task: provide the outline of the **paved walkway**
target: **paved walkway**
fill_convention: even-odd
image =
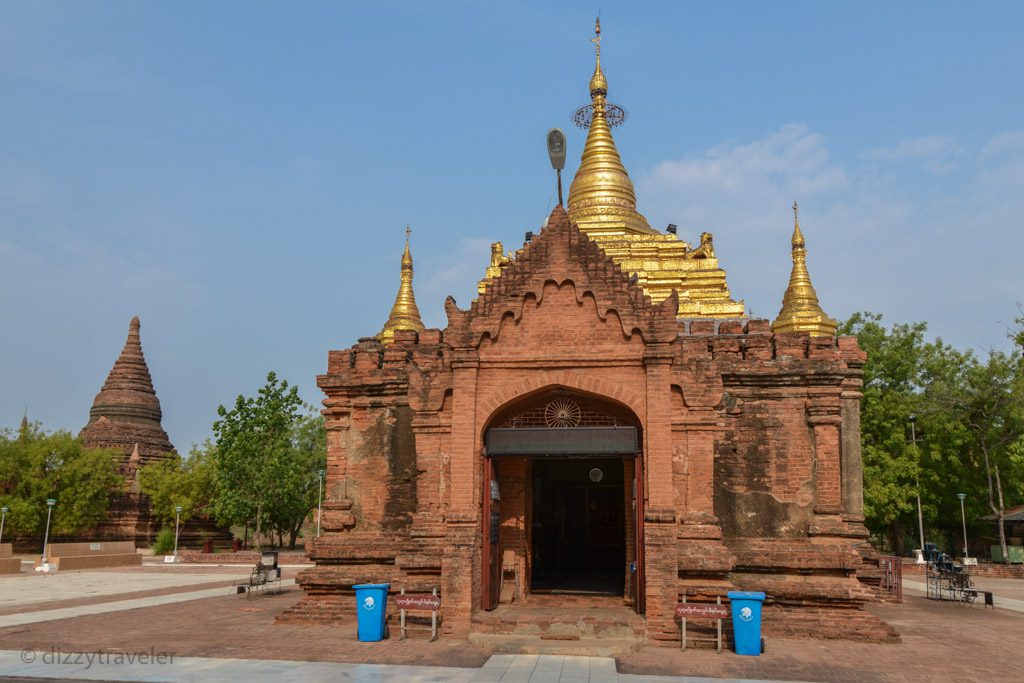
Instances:
[[[0,673],[11,677],[116,681],[145,681],[216,682],[300,680],[307,682],[316,681],[478,683],[638,683],[644,681],[667,683],[754,683],[749,679],[730,679],[676,676],[642,676],[617,673],[614,658],[604,658],[546,655],[494,655],[479,669],[377,664],[356,664],[186,657],[173,657],[156,652],[97,654],[25,650],[0,650]]]
[[[123,600],[115,600],[103,603],[11,614],[0,616],[0,628],[92,615],[170,604],[234,594],[233,588],[223,587]],[[281,582],[282,587],[294,585],[293,578]],[[223,580],[224,576],[219,576],[217,580]]]
[[[82,602],[27,603],[20,614],[0,614],[0,677],[135,681],[226,681],[279,679],[365,681],[545,681],[638,683],[643,680],[669,683],[764,679],[853,683],[906,683],[934,678],[936,670],[952,680],[1019,681],[1021,672],[1005,658],[1018,644],[1024,611],[1015,609],[1024,592],[1013,593],[1014,586],[993,586],[1000,609],[967,608],[916,597],[924,582],[908,581],[906,603],[872,605],[869,609],[894,625],[904,635],[902,644],[882,644],[769,637],[768,651],[763,657],[745,657],[703,649],[686,650],[651,646],[611,659],[558,656],[496,655],[475,643],[443,638],[434,643],[424,639],[358,643],[348,604],[338,606],[330,624],[275,623],[275,618],[299,602],[303,593],[293,586],[280,595],[250,599],[232,594],[230,585],[182,585],[147,594],[131,593],[95,595]],[[57,585],[50,577],[27,577],[13,583],[0,582],[0,592]],[[156,567],[110,572],[94,578],[116,585],[130,584],[130,575],[157,573]],[[215,574],[222,582],[237,579],[238,570],[174,569],[173,573]],[[173,662],[141,663],[137,653],[161,653],[173,654]],[[56,657],[55,653],[108,653],[103,657]]]
[[[58,572],[51,574],[24,572],[20,574],[0,577],[0,609],[25,608],[47,602],[84,598],[115,596],[125,593],[222,582],[236,574],[243,579],[252,569],[248,566],[239,567],[236,572],[214,571],[195,573],[161,567],[156,569],[134,567],[134,571],[114,571],[92,570]]]

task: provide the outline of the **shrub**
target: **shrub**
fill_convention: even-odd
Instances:
[[[155,555],[166,555],[173,553],[175,542],[175,535],[173,529],[166,528],[162,528],[157,535],[155,542],[152,548]]]

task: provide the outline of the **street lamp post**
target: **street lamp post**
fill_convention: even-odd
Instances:
[[[175,507],[176,517],[175,539],[173,556],[177,562],[178,548],[179,529],[180,515],[183,509],[180,505]]]
[[[0,542],[2,542],[3,533],[5,522],[6,515],[9,510],[8,506],[0,507]]]
[[[318,472],[318,504],[317,527],[316,538],[320,538],[321,526],[322,502],[322,495],[323,481],[325,472],[322,468]]]
[[[964,552],[963,556],[965,560],[968,556],[968,543],[965,516],[964,505],[964,501],[967,495],[963,493],[958,493],[957,496],[960,502],[962,515],[963,532],[964,540]]]
[[[50,498],[45,501],[48,508],[47,522],[44,537],[44,541],[41,562],[42,567],[48,564],[47,554],[48,540],[48,534],[50,526],[52,514],[52,510],[57,501],[52,498]]]
[[[919,525],[919,534],[920,548],[923,556],[925,544],[922,509],[921,502],[920,493],[919,474],[915,474],[915,482],[917,509]],[[916,430],[915,432],[916,415],[912,414],[909,417],[911,432],[911,443],[914,449],[915,459],[919,460],[917,447]]]

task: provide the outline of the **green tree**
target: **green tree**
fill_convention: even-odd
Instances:
[[[280,472],[280,483],[276,489],[270,522],[277,533],[280,545],[284,545],[284,537],[288,536],[288,547],[294,549],[300,531],[312,508],[316,507],[319,490],[318,472],[326,466],[326,433],[323,426],[323,417],[317,414],[298,415],[293,425],[291,440],[291,456]]]
[[[287,532],[293,545],[303,521],[309,512],[311,495],[315,496],[315,472],[323,463],[322,448],[315,424],[308,424],[300,412],[302,404],[296,389],[271,372],[255,397],[238,396],[232,409],[218,408],[219,421],[214,422],[217,499],[214,507],[220,520],[227,523],[254,524],[258,545],[265,526],[278,533],[279,543]]]
[[[959,374],[950,381],[936,382],[931,388],[929,398],[938,406],[951,414],[958,426],[958,442],[964,463],[983,478],[983,490],[974,498],[985,500],[995,519],[1004,563],[1008,561],[1004,523],[1007,494],[1017,501],[1022,496],[1021,467],[1021,454],[1024,449],[1024,387],[1020,353],[990,350],[984,361],[968,354]],[[1008,474],[1009,478],[1005,485],[1004,476]]]
[[[111,496],[123,490],[124,482],[115,465],[124,455],[113,449],[86,449],[80,441],[64,430],[46,435],[37,424],[22,427],[16,434],[5,430],[0,433],[0,502],[9,507],[6,528],[13,536],[27,538],[43,536],[47,515],[45,499],[54,498],[58,501],[51,523],[51,534],[58,535],[81,533],[93,527],[106,518]]]
[[[968,519],[978,519],[989,511],[1000,521],[1007,502],[1024,498],[1024,441],[1020,427],[1024,421],[1024,374],[1020,352],[990,352],[984,361],[969,351],[959,351],[940,340],[925,342],[926,324],[897,324],[886,330],[877,314],[857,313],[841,325],[841,334],[855,334],[868,357],[864,370],[864,396],[861,408],[866,523],[873,533],[886,537],[890,547],[901,554],[910,528],[916,525],[916,498],[920,495],[924,516],[931,530],[928,539],[959,548],[960,518],[956,493],[965,493]],[[907,430],[911,415],[916,416],[916,443],[911,443]],[[1016,343],[1022,338],[1019,328],[1009,334]]]
[[[862,455],[864,474],[864,499],[866,524],[873,533],[885,536],[895,552],[902,553],[907,524],[913,517],[920,478],[920,450],[908,442],[907,429],[911,416],[919,413],[923,358],[926,352],[924,324],[896,325],[889,331],[881,323],[881,316],[869,313],[856,313],[840,325],[840,334],[857,335],[860,346],[868,354],[864,369],[864,385],[861,409]]]
[[[208,442],[201,447],[193,447],[187,459],[175,454],[145,465],[139,471],[139,482],[141,491],[146,494],[151,502],[153,516],[164,525],[173,525],[176,518],[176,507],[181,506],[180,522],[184,523],[193,518],[212,514],[217,495],[217,485],[212,443]]]

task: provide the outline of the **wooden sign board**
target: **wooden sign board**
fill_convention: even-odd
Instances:
[[[728,618],[730,614],[729,607],[725,605],[717,604],[682,603],[676,605],[675,616],[679,618],[683,618],[698,619],[702,618],[709,619],[721,619]]]
[[[436,610],[440,608],[441,602],[440,596],[427,594],[402,594],[393,597],[395,608],[399,609],[414,610]]]
[[[406,639],[409,630],[419,630],[419,627],[407,625],[406,614],[407,610],[431,610],[431,642],[438,638],[438,611],[441,605],[441,599],[435,586],[430,594],[406,594],[403,587],[399,595],[394,596],[394,603],[400,614],[401,639]]]

